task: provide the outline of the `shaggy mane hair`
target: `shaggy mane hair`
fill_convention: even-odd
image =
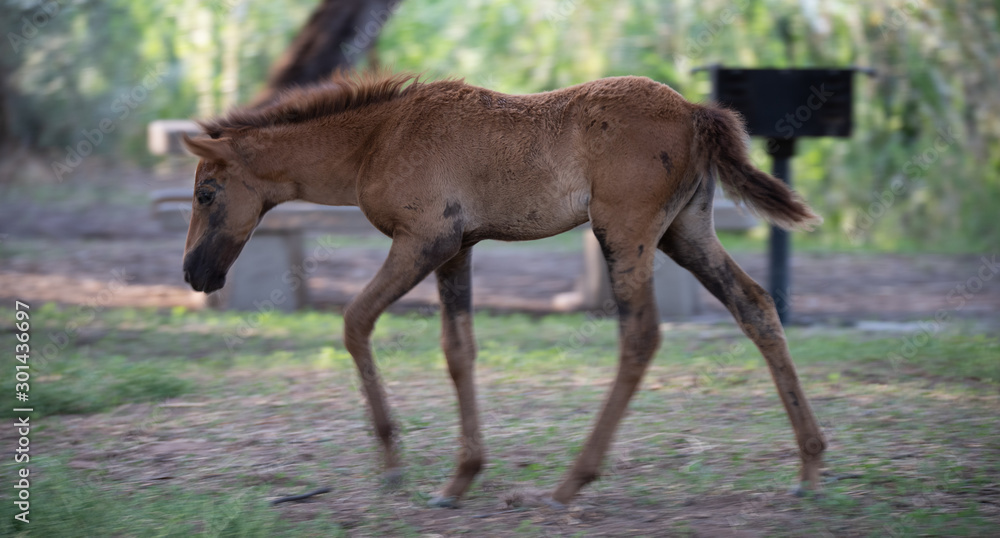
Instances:
[[[307,122],[374,104],[390,101],[406,95],[428,84],[420,81],[417,75],[405,73],[397,74],[382,72],[355,74],[336,72],[328,81],[308,86],[286,89],[274,99],[256,106],[234,109],[224,116],[198,122],[206,134],[213,138],[246,130]]]

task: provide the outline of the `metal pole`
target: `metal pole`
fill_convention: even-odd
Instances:
[[[776,305],[777,311],[782,325],[787,325],[791,318],[790,275],[789,259],[790,255],[790,238],[788,232],[772,225],[769,246],[769,291]],[[790,158],[794,153],[795,139],[783,139],[773,138],[768,140],[768,149],[773,159],[772,175],[791,186]]]

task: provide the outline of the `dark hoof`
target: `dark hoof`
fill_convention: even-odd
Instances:
[[[821,490],[812,486],[808,482],[804,482],[790,490],[790,494],[800,498],[820,498],[824,495]]]
[[[565,511],[568,507],[562,503],[557,501],[550,496],[545,496],[540,499],[545,505],[554,510],[561,511]]]
[[[445,497],[436,495],[428,501],[428,506],[432,507],[441,508],[458,508],[458,501],[456,497]]]
[[[397,489],[402,486],[404,477],[402,469],[391,469],[382,474],[381,480],[383,489],[392,490]]]

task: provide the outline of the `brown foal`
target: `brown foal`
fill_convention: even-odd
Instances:
[[[407,75],[367,75],[351,77],[337,76],[324,85],[292,90],[265,106],[233,111],[224,117],[201,123],[206,135],[184,141],[200,160],[196,173],[193,209],[183,265],[185,278],[195,290],[209,292],[222,288],[227,272],[265,212],[289,199],[359,207],[375,227],[393,239],[387,260],[369,284],[344,311],[345,345],[357,364],[389,477],[399,477],[397,433],[368,341],[379,314],[433,271],[437,275],[442,307],[442,347],[460,404],[462,444],[454,477],[432,501],[433,506],[455,506],[484,464],[474,380],[475,345],[472,326],[470,264],[472,246],[482,240],[527,241],[565,232],[589,220],[606,256],[619,317],[620,363],[614,383],[584,449],[552,496],[552,504],[569,502],[584,485],[596,479],[614,433],[660,341],[652,278],[655,247],[660,249],[697,277],[729,310],[766,360],[800,446],[802,488],[818,488],[824,438],[797,378],[773,300],[725,252],[714,233],[712,208],[716,177],[729,195],[786,229],[807,227],[821,221],[796,193],[749,162],[744,127],[737,114],[722,108],[690,103],[666,85],[638,77],[609,78],[541,94],[506,95],[453,80],[423,83]]]

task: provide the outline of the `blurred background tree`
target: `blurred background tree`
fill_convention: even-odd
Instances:
[[[376,48],[380,62],[395,69],[424,72],[431,77],[461,76],[471,83],[516,93],[548,90],[604,76],[636,74],[668,83],[693,101],[703,100],[710,90],[706,75],[691,75],[692,67],[714,63],[748,67],[868,66],[879,71],[877,80],[857,80],[855,135],[849,140],[803,140],[794,166],[797,185],[828,221],[812,238],[839,247],[865,246],[885,249],[984,250],[1000,246],[1000,227],[995,224],[1000,202],[1000,60],[998,3],[986,0],[874,0],[860,4],[841,0],[620,0],[511,0],[504,2],[441,0],[406,0],[393,6]],[[194,0],[0,0],[0,25],[5,37],[0,58],[0,141],[57,159],[107,117],[116,126],[95,152],[146,164],[144,128],[151,119],[208,116],[249,100],[265,87],[270,69],[317,6],[315,0],[220,0],[206,3]],[[158,80],[142,99],[122,100],[152,73]],[[754,153],[761,167],[769,162],[759,145]]]
[[[275,97],[280,90],[293,86],[310,84],[322,80],[338,70],[348,70],[367,58],[374,60],[368,53],[372,50],[383,27],[391,17],[393,9],[400,0],[322,0],[305,25],[271,71],[265,88],[255,99],[255,103],[266,103]]]

